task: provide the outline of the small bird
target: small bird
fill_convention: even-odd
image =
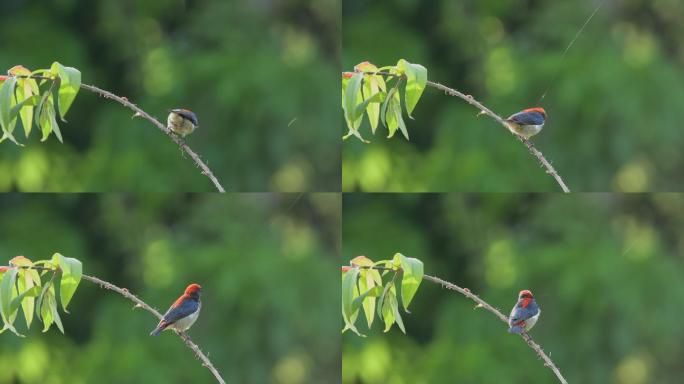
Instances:
[[[541,312],[530,290],[523,290],[520,291],[518,300],[511,312],[509,319],[509,333],[520,333],[529,331],[536,323],[539,317]]]
[[[512,115],[505,120],[509,129],[516,134],[527,139],[537,134],[542,130],[546,117],[546,113],[544,109],[540,107],[525,109]]]
[[[171,306],[164,315],[162,319],[154,330],[150,334],[150,336],[157,336],[164,330],[168,328],[180,331],[184,331],[190,328],[197,319],[201,308],[200,296],[201,290],[201,286],[193,283],[186,288],[184,294],[179,297]]]
[[[192,111],[185,109],[171,109],[167,119],[167,127],[172,131],[177,134],[182,136],[183,138],[187,135],[193,132],[198,126],[198,121],[196,115]]]

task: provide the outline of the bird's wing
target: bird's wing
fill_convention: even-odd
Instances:
[[[511,313],[509,320],[510,324],[516,324],[522,321],[524,321],[534,316],[536,312],[536,306],[529,306],[526,308],[516,306]]]
[[[540,125],[544,123],[544,118],[542,114],[538,112],[534,111],[532,112],[521,112],[514,114],[507,119],[510,121],[522,125]]]
[[[168,324],[172,324],[181,319],[193,313],[198,310],[199,305],[199,301],[187,299],[177,304],[179,305],[174,304],[164,315],[162,321]]]

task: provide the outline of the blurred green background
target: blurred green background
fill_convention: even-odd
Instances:
[[[55,251],[82,261],[85,272],[130,290],[158,310],[165,311],[191,281],[203,285],[202,312],[189,334],[211,360],[228,383],[329,383],[339,381],[341,356],[339,329],[339,287],[329,283],[339,279],[340,197],[332,194],[288,195],[255,194],[226,196],[215,194],[193,195],[144,194],[140,195],[0,195],[0,221],[2,265],[19,253],[34,260],[50,258]],[[148,335],[158,321],[144,310],[133,310],[133,302],[83,280],[69,306],[70,314],[62,314],[65,336],[54,326],[44,335],[36,318],[25,339],[6,332],[0,336],[0,383],[213,383],[214,379],[182,341],[170,332],[155,338]],[[20,332],[26,331],[22,314],[16,321]]]
[[[684,353],[684,333],[681,304],[684,297],[684,238],[684,196],[672,194],[638,195],[593,194],[565,196],[558,194],[536,195],[351,195],[344,196],[343,251],[345,262],[360,254],[375,260],[389,259],[397,252],[423,260],[426,272],[471,290],[508,316],[520,289],[532,289],[543,312],[531,335],[545,349],[570,383],[632,384],[681,382],[684,371],[680,358]],[[361,314],[357,324],[368,337],[363,339],[349,332],[343,335],[343,383],[557,383],[552,373],[518,336],[508,334],[505,324],[488,311],[474,308],[472,300],[424,280],[411,304],[411,314],[403,315],[407,336],[395,326],[385,335],[377,322],[369,333]]]
[[[200,128],[186,141],[207,163],[228,191],[339,191],[341,170],[338,107],[339,72],[340,0],[234,1],[159,0],[139,2],[71,0],[36,1],[5,0],[0,13],[0,33],[3,37],[0,73],[19,63],[31,69],[48,68],[54,60],[81,70],[84,83],[96,85],[128,99],[164,122],[169,108],[185,107],[198,114]],[[131,119],[133,112],[112,101],[81,90],[61,127],[65,142],[62,146],[54,137],[41,144],[35,131],[28,141],[21,134],[16,137],[28,145],[21,149],[7,141],[0,146],[0,190],[43,191],[213,191],[213,186],[171,140],[144,119]]]
[[[352,70],[355,64],[367,60],[379,66],[394,65],[400,57],[428,68],[428,78],[470,94],[503,117],[536,104],[547,87],[551,87],[542,104],[549,116],[543,132],[532,140],[574,191],[676,191],[684,189],[681,170],[684,165],[683,103],[684,97],[684,1],[678,0],[640,0],[606,1],[562,61],[563,52],[600,0],[553,0],[543,1],[491,0],[435,1],[401,0],[377,2],[345,0],[343,10],[343,69]],[[478,110],[460,100],[428,87],[413,114],[415,120],[407,120],[411,142],[399,136],[386,140],[387,129],[372,136],[366,119],[361,132],[373,142],[367,145],[351,139],[343,144],[343,189],[373,191],[557,191],[561,190],[523,146],[494,121],[485,117],[476,118]]]

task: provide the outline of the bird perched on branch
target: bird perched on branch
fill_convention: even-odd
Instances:
[[[526,109],[512,115],[505,120],[509,129],[514,133],[527,139],[537,134],[542,130],[546,117],[546,113],[544,109],[540,107]]]
[[[162,319],[154,330],[149,335],[156,336],[166,329],[174,329],[178,331],[184,331],[190,328],[197,319],[201,308],[200,296],[201,290],[201,286],[193,283],[186,288],[184,294],[179,297],[171,306],[164,315]]]
[[[520,291],[518,300],[511,312],[509,319],[509,333],[520,333],[528,331],[535,325],[540,315],[540,311],[539,307],[535,301],[531,291],[527,290]]]
[[[196,115],[192,111],[185,109],[171,109],[167,119],[167,126],[170,130],[184,138],[187,135],[193,132],[198,126],[198,121]]]

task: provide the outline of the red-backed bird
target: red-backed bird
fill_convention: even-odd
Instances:
[[[164,315],[162,319],[154,330],[149,335],[156,336],[166,329],[174,329],[180,331],[184,331],[191,327],[197,319],[200,311],[201,305],[200,298],[201,286],[193,283],[186,288],[184,294],[179,297],[171,306]]]
[[[505,120],[509,129],[513,132],[527,139],[537,134],[542,130],[546,117],[546,113],[544,109],[540,107],[529,108],[512,115]]]
[[[530,290],[520,290],[518,301],[511,312],[509,319],[509,333],[520,333],[528,331],[535,325],[541,312]]]

